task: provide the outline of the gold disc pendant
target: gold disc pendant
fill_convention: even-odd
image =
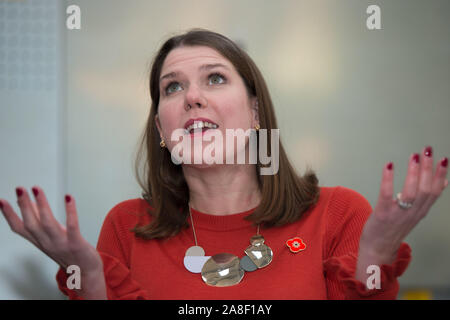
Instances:
[[[211,286],[222,287],[232,286],[238,284],[242,279],[244,275],[244,271],[240,265],[240,259],[236,256],[232,254],[226,253],[221,253],[210,257],[206,262],[203,267],[201,273],[203,281],[207,284]]]

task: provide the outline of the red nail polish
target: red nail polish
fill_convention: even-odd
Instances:
[[[388,171],[389,170],[392,170],[393,166],[393,164],[391,161],[387,166]]]
[[[413,159],[415,163],[419,163],[419,154],[417,153],[415,153],[413,157]]]
[[[0,203],[0,209],[3,210],[3,204],[1,200]]]
[[[441,161],[441,165],[446,168],[448,165],[448,158],[446,157]]]
[[[65,198],[66,203],[69,203],[71,201],[71,197],[68,195],[66,195]]]
[[[18,197],[22,196],[23,192],[20,188],[16,188],[16,193]]]
[[[432,148],[433,147],[429,146],[425,149],[424,153],[427,157],[431,157],[432,155]]]
[[[34,187],[33,186],[32,191],[35,197],[37,197],[39,193],[38,189]]]

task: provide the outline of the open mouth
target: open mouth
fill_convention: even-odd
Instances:
[[[206,121],[196,120],[195,122],[185,128],[186,135],[187,134],[192,134],[198,132],[202,132],[202,133],[210,129],[217,129],[219,126],[217,124]]]

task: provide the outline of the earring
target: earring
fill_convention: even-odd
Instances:
[[[166,146],[164,139],[162,139],[160,143],[161,148],[167,147]]]
[[[258,131],[259,131],[260,127],[260,125],[258,124],[255,125],[255,130]],[[255,107],[257,111],[258,109],[258,100],[256,100]]]

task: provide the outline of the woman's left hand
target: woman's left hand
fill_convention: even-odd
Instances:
[[[390,264],[395,261],[398,249],[403,241],[411,231],[428,213],[432,206],[439,197],[448,184],[447,175],[448,158],[442,158],[438,163],[436,169],[433,173],[433,165],[432,148],[429,146],[423,149],[422,156],[415,154],[410,155],[408,170],[401,196],[401,201],[413,203],[412,207],[405,209],[401,208],[393,197],[393,184],[394,172],[392,163],[388,163],[383,170],[380,192],[377,204],[364,226],[360,240],[357,274],[361,277],[365,270],[360,270],[368,264]]]

